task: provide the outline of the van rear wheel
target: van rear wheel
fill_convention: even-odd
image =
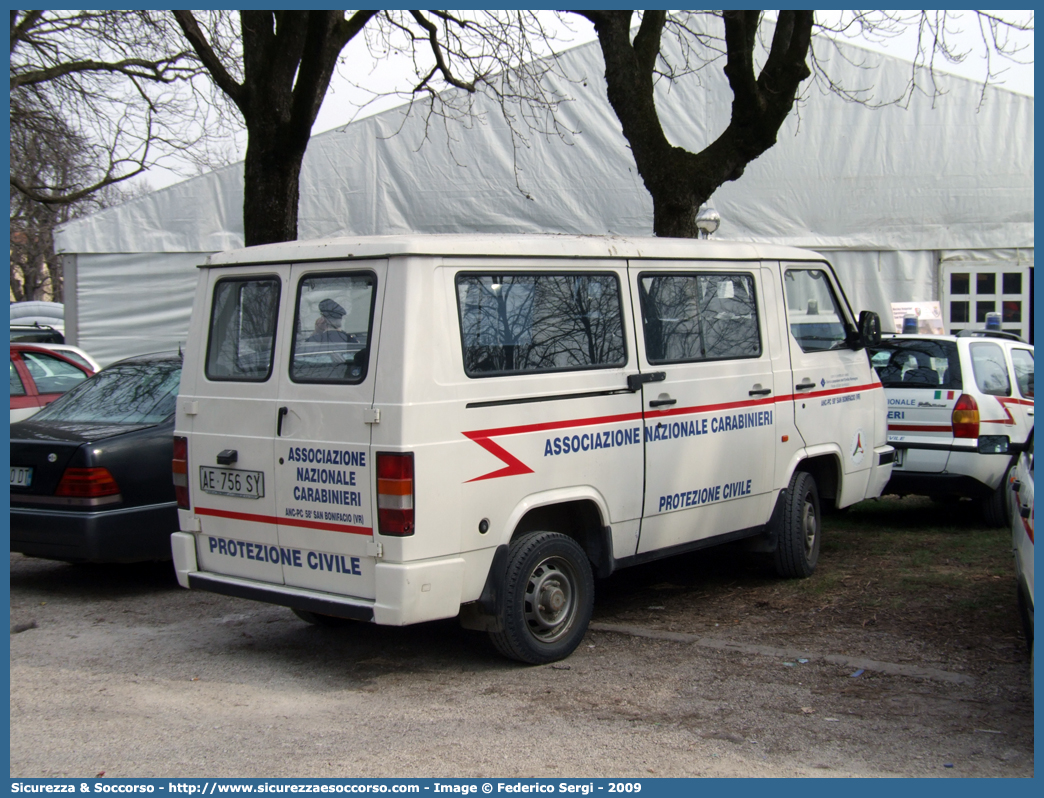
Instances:
[[[512,542],[509,550],[501,619],[501,631],[490,633],[491,640],[500,653],[512,659],[532,664],[542,664],[563,659],[574,651],[586,633],[593,609],[594,581],[588,558],[577,542],[566,535],[552,532],[535,532],[523,536]]]
[[[821,514],[817,486],[814,478],[809,472],[795,472],[791,480],[778,533],[774,561],[777,574],[787,578],[804,578],[812,575],[818,560],[822,530]]]

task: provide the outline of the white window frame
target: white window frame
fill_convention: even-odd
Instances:
[[[1001,323],[1001,329],[1019,335],[1023,340],[1030,341],[1030,268],[1029,264],[998,261],[949,261],[941,264],[940,295],[943,316],[946,332],[951,334],[964,329],[985,329],[985,323],[976,320],[976,301],[994,301],[996,310],[1002,313],[1002,303],[1007,300],[1021,300],[1021,322]],[[951,322],[951,301],[969,301],[969,322]],[[952,294],[951,289],[951,277],[952,273],[968,273],[970,294]],[[978,274],[994,274],[996,292],[992,294],[976,294]],[[1003,293],[1003,277],[1005,273],[1018,273],[1022,275],[1020,293]]]

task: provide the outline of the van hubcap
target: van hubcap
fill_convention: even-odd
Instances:
[[[816,538],[818,524],[814,505],[807,497],[804,503],[802,522],[804,533],[805,552],[806,556],[810,558],[812,554]]]
[[[568,563],[556,556],[541,561],[533,570],[527,584],[525,603],[525,620],[532,634],[544,642],[554,642],[568,631],[576,612],[576,577]]]

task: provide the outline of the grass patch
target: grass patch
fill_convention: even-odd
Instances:
[[[818,566],[809,579],[779,579],[767,557],[754,558],[739,544],[715,547],[622,570],[599,584],[595,617],[610,618],[626,612],[627,622],[710,635],[744,634],[776,644],[798,644],[810,634],[826,634],[844,640],[901,641],[915,648],[924,645],[936,652],[961,652],[962,657],[994,658],[996,645],[1021,647],[1010,531],[987,528],[971,503],[937,504],[921,497],[887,497],[860,503],[843,513],[826,516]]]
[[[854,505],[847,513],[826,518],[820,563],[811,580],[821,580],[822,590],[803,588],[800,593],[830,595],[838,607],[845,607],[858,615],[873,611],[887,613],[896,619],[934,624],[992,622],[1014,615],[1014,573],[1010,530],[987,528],[972,503],[937,504],[921,497],[886,497]]]

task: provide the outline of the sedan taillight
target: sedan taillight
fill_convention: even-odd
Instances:
[[[66,468],[54,494],[61,497],[87,499],[118,495],[120,490],[118,485],[108,469],[101,467],[92,467],[88,468]]]
[[[966,393],[960,396],[955,405],[951,416],[954,438],[978,438],[980,422],[979,411],[975,399]]]
[[[378,530],[380,534],[394,536],[409,536],[414,534],[414,481],[413,454],[377,453],[377,476]]]
[[[188,447],[187,438],[182,436],[173,436],[173,453],[172,468],[177,504],[179,509],[189,510],[191,508],[189,496],[188,479]]]

